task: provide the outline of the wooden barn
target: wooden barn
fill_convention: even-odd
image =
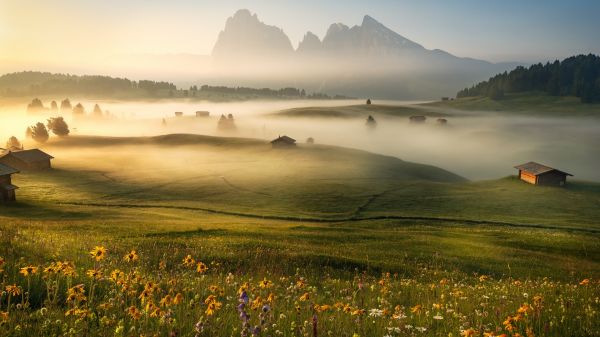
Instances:
[[[0,164],[9,165],[7,166],[13,167],[19,170],[42,170],[51,168],[51,159],[55,159],[52,156],[38,149],[29,149],[31,150],[14,151],[10,151],[0,157]]]
[[[573,175],[547,166],[534,162],[529,162],[521,165],[515,166],[515,168],[519,170],[519,179],[534,185],[555,186],[565,186],[567,176],[573,176]]]
[[[18,170],[4,164],[0,164],[0,204],[12,202],[16,200],[15,190],[19,188],[12,184],[12,179],[11,175],[19,172]]]
[[[280,136],[272,141],[271,142],[273,148],[288,148],[295,147],[296,145],[296,140],[292,138],[285,135],[284,136]]]

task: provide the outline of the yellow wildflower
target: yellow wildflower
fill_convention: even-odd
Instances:
[[[90,251],[90,255],[97,261],[104,259],[107,251],[105,247],[101,246],[96,246],[95,248]]]
[[[137,261],[139,257],[136,251],[135,250],[131,250],[129,253],[124,256],[124,260],[128,262],[133,262]]]
[[[29,265],[31,266],[27,266],[20,269],[20,273],[27,277],[31,275],[33,275],[37,273],[38,267],[33,266]]]

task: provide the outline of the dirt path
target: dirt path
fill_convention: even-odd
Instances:
[[[165,209],[175,209],[204,212],[209,213],[257,219],[274,220],[301,222],[326,223],[355,222],[378,220],[403,220],[426,221],[441,223],[456,223],[478,225],[484,225],[527,228],[555,230],[571,232],[579,232],[595,234],[600,234],[600,229],[566,227],[541,224],[535,224],[515,223],[499,221],[493,221],[453,218],[439,217],[401,216],[398,215],[390,216],[355,217],[339,218],[323,218],[301,217],[286,216],[266,215],[225,211],[206,208],[182,206],[156,205],[126,204],[79,203],[75,202],[60,202],[57,204],[66,205],[100,207],[110,207],[131,208],[150,209],[154,208]]]

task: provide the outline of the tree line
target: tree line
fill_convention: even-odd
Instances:
[[[107,76],[58,74],[43,72],[26,71],[7,74],[0,76],[0,96],[9,96],[32,95],[38,96],[54,94],[88,94],[110,96],[150,97],[163,98],[183,98],[214,94],[283,98],[318,99],[345,99],[349,97],[339,95],[331,96],[321,93],[308,93],[303,89],[288,87],[279,89],[261,88],[214,86],[204,85],[200,87],[193,85],[188,89],[178,88],[175,84],[168,82],[145,80],[133,81],[126,78],[116,78]]]
[[[98,94],[102,95],[127,94],[132,94],[154,96],[162,93],[167,96],[168,91],[177,89],[173,83],[147,80],[133,81],[126,78],[116,78],[108,76],[86,75],[81,76],[66,74],[57,74],[46,72],[25,71],[7,74],[0,76],[0,94],[7,96],[30,95],[61,94]]]
[[[469,88],[465,88],[457,93],[457,98],[466,97],[485,96],[495,99],[502,99],[506,93],[518,93],[536,91],[546,93],[553,96],[572,96],[579,97],[583,103],[600,103],[600,57],[592,54],[569,57],[562,61],[558,60],[544,64],[540,63],[532,65],[528,68],[520,66],[509,72],[505,72],[492,77]]]

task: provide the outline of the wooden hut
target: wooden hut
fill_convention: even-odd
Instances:
[[[420,124],[421,123],[425,123],[426,119],[426,117],[425,116],[417,115],[415,116],[410,116],[409,119],[410,123]]]
[[[2,204],[16,201],[15,190],[19,188],[12,184],[12,179],[11,175],[19,172],[18,170],[9,166],[0,163],[0,204]]]
[[[285,135],[284,136],[280,136],[277,138],[271,141],[272,147],[275,148],[288,148],[295,147],[296,145],[296,140],[292,138]]]
[[[198,117],[208,117],[210,116],[210,112],[208,111],[197,111],[195,113],[197,118]]]
[[[529,162],[521,165],[515,166],[515,168],[519,170],[519,179],[531,184],[549,186],[564,186],[566,183],[566,177],[574,175],[534,162]]]
[[[52,156],[38,149],[28,149],[30,150],[14,151],[10,151],[0,157],[0,164],[9,165],[7,166],[13,167],[19,170],[42,170],[51,168],[51,159],[55,159]]]

